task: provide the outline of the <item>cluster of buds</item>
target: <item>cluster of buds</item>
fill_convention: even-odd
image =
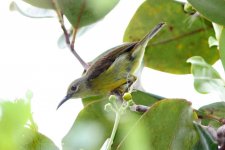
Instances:
[[[132,95],[129,93],[125,93],[123,96],[123,100],[122,104],[120,100],[119,102],[119,98],[114,95],[111,95],[109,98],[109,104],[108,102],[105,106],[105,110],[108,111],[112,111],[116,113],[123,114],[130,106],[134,105],[134,103],[132,99]]]

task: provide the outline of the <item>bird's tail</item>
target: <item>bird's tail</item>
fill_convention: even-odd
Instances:
[[[162,22],[160,23],[153,28],[144,38],[137,43],[133,49],[134,51],[138,49],[139,46],[144,46],[145,47],[149,41],[150,40],[164,27],[166,23],[164,22]]]

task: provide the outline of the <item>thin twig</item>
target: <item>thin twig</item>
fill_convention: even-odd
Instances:
[[[144,113],[150,109],[150,107],[142,105],[138,105],[134,104],[136,105],[130,106],[130,110],[133,111]]]
[[[79,12],[77,20],[76,25],[73,26],[73,30],[72,39],[71,43],[70,48],[72,52],[80,62],[86,71],[89,67],[89,66],[76,52],[74,48],[75,42],[77,31],[79,27],[83,12],[85,7],[86,1],[87,0],[83,0],[80,8],[80,12]]]
[[[64,24],[63,14],[62,13],[58,7],[56,2],[55,0],[51,0],[52,3],[54,8],[55,8],[59,21],[61,25],[61,27],[63,31],[65,38],[66,43],[68,47],[73,54],[78,60],[81,64],[85,70],[87,70],[89,66],[77,53],[74,48],[74,45],[75,39],[71,42],[73,43],[70,43],[70,36]],[[73,35],[74,37],[74,39],[76,35]]]
[[[58,17],[61,27],[64,33],[65,39],[67,45],[70,45],[69,35],[65,27],[64,22],[63,15],[59,8],[58,8],[57,4],[55,0],[51,0],[51,1],[53,5],[53,7],[54,7]]]

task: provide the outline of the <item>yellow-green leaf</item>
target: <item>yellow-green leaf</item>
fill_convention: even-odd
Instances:
[[[211,26],[208,22],[196,15],[190,16],[189,14],[185,14],[182,7],[179,3],[169,0],[147,0],[140,6],[130,22],[128,26],[124,35],[124,41],[126,42],[137,41],[143,37],[147,33],[157,24],[163,21],[167,23],[167,27],[159,33],[160,34],[150,41],[146,49],[145,58],[145,66],[158,70],[171,73],[180,74],[185,74],[190,73],[190,64],[187,64],[186,61],[189,57],[197,55],[202,56],[212,65],[219,57],[217,49],[215,47],[209,48],[208,43],[208,37],[213,34],[213,30]]]
[[[30,100],[32,96],[32,92],[28,92],[26,95],[26,99],[16,99],[14,102],[10,101],[0,101],[0,149],[3,150],[58,150],[58,149],[52,141],[41,133],[39,133],[37,127],[32,118],[31,108],[30,104]]]

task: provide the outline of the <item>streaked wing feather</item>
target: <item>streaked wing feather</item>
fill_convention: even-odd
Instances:
[[[91,62],[91,65],[89,69],[87,70],[86,75],[88,78],[88,80],[94,79],[95,78],[101,74],[103,72],[108,69],[118,56],[129,51],[133,49],[133,48],[137,43],[138,42],[133,42],[131,43],[126,43],[118,46],[111,49],[110,49],[104,53],[99,56]]]

